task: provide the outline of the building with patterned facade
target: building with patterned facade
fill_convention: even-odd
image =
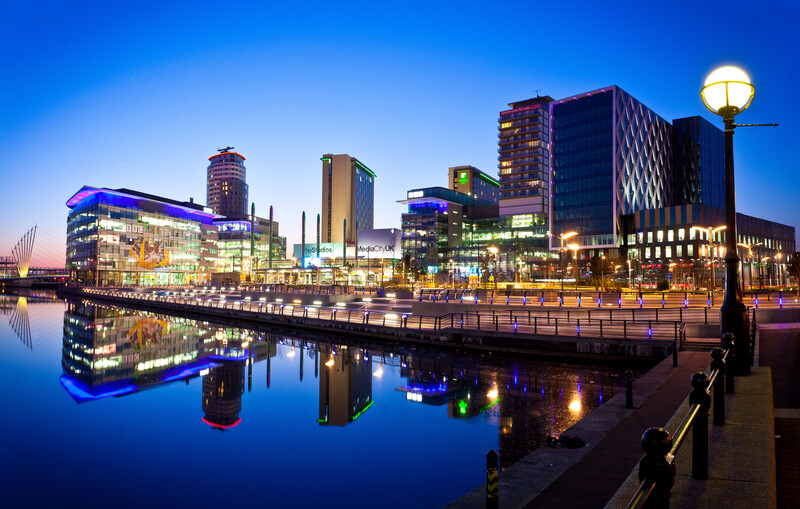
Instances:
[[[321,234],[322,242],[328,243],[343,242],[354,242],[356,237],[356,229],[372,229],[374,212],[374,185],[375,173],[357,159],[346,154],[338,155],[326,154],[322,156],[322,193]]]
[[[509,103],[510,109],[499,112],[498,152],[500,215],[507,216],[518,214],[548,214],[550,207],[550,135],[551,131],[550,120],[552,97],[546,96]]]
[[[673,120],[673,157],[672,190],[670,198],[670,205],[691,204],[703,204],[725,210],[724,133],[711,123],[699,116]]]
[[[207,197],[206,202],[215,214],[226,216],[246,215],[248,206],[248,186],[246,182],[246,169],[244,165],[245,157],[238,153],[230,151],[234,147],[227,147],[209,158],[210,163],[207,169]]]
[[[551,124],[552,151],[551,155],[552,173],[551,190],[553,198],[550,219],[550,231],[556,235],[573,231],[579,234],[571,240],[583,249],[598,248],[615,248],[619,245],[620,217],[637,211],[665,207],[668,203],[672,161],[672,126],[666,121],[618,87],[612,86],[553,102]],[[550,248],[557,248],[555,239]]]
[[[448,179],[449,189],[495,203],[499,201],[499,182],[475,167],[467,165],[467,166],[450,167],[448,171]]]

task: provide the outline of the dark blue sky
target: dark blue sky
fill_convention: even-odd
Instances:
[[[246,156],[251,199],[262,216],[272,203],[283,234],[298,243],[301,211],[313,217],[320,209],[320,158],[323,153],[349,153],[377,172],[375,227],[398,227],[402,207],[396,203],[409,188],[446,184],[447,167],[469,163],[492,174],[497,174],[497,116],[508,102],[546,94],[558,98],[616,83],[667,120],[699,114],[722,126],[703,106],[698,94],[706,74],[720,64],[735,63],[746,69],[757,88],[752,107],[736,119],[742,123],[779,122],[780,128],[741,128],[735,136],[738,211],[800,227],[799,182],[795,152],[800,111],[797,98],[800,7],[791,2],[488,2],[352,3],[238,2],[233,7],[211,2],[88,2],[7,0],[0,3],[0,15],[6,22],[0,34],[0,137],[4,144],[0,214],[0,255],[6,255],[25,230],[37,222],[44,234],[37,264],[62,263],[67,199],[83,185],[131,188],[176,199],[204,202],[207,159],[220,146],[231,145]]]

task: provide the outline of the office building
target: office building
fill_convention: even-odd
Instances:
[[[219,153],[209,157],[210,164],[207,169],[207,206],[211,208],[215,214],[226,216],[246,215],[248,211],[248,186],[246,182],[246,169],[244,165],[245,157],[238,153],[232,151],[233,147],[227,147],[223,149],[219,149]]]
[[[725,224],[725,210],[700,203],[696,203],[642,211],[622,216],[624,257],[632,261],[632,269],[637,276],[641,275],[646,283],[654,283],[662,279],[671,271],[673,280],[697,288],[710,286],[712,269],[717,287],[721,286],[725,276],[724,249],[727,231],[723,230],[716,232],[710,240],[706,228],[715,228]],[[743,264],[742,271],[749,288],[753,280],[757,284],[786,284],[786,257],[795,251],[795,228],[777,223],[737,213],[737,242],[752,246],[752,249],[740,248],[738,253]]]
[[[345,154],[338,155],[326,154],[322,157],[322,193],[321,238],[324,243],[347,242],[355,242],[356,229],[372,229],[374,210],[374,187],[375,173],[357,159]]]
[[[254,220],[248,216],[217,218],[214,223],[218,230],[216,246],[218,253],[217,267],[219,272],[240,273],[241,278],[248,281],[252,279],[252,273],[261,269],[269,268],[270,252],[270,226],[269,219],[256,216]],[[279,236],[279,225],[278,221],[273,221],[271,230],[272,236],[272,261],[286,259],[286,237]]]
[[[205,282],[214,268],[214,245],[217,239],[217,230],[213,220],[222,219],[207,207],[191,202],[181,202],[127,189],[113,189],[84,186],[68,200],[66,267],[73,279],[84,284],[152,286],[199,284]]]
[[[668,205],[672,159],[672,126],[616,85],[553,102],[551,124],[552,154],[552,210],[550,218],[550,231],[556,235],[573,231],[579,234],[570,241],[579,245],[582,250],[603,248],[610,249],[619,246],[620,216],[643,210],[660,208]],[[551,243],[552,249],[558,242],[554,239]]]
[[[473,166],[449,167],[448,183],[449,189],[472,196],[494,203],[498,203],[499,197],[499,182]]]
[[[672,188],[669,205],[702,204],[725,210],[724,133],[711,123],[699,116],[685,118],[676,119],[672,122],[674,134],[673,157]]]
[[[520,214],[549,214],[550,134],[550,103],[553,99],[549,95],[516,102],[509,103],[510,109],[500,112],[499,121],[498,145],[500,216]]]
[[[497,217],[498,205],[489,201],[441,187],[432,187],[411,190],[407,192],[407,200],[397,201],[408,206],[408,212],[402,215],[402,246],[403,254],[413,258],[416,265],[426,269],[428,273],[434,273],[447,265],[449,258],[449,249],[462,245],[463,228],[466,217]]]

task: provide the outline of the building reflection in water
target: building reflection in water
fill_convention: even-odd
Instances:
[[[546,436],[557,435],[614,395],[621,381],[613,370],[545,362],[519,362],[485,359],[478,356],[434,351],[394,352],[388,353],[350,346],[319,343],[234,328],[227,328],[175,317],[159,317],[128,310],[82,303],[70,303],[64,317],[61,384],[77,402],[113,396],[120,396],[174,381],[202,376],[202,421],[218,429],[228,429],[241,422],[242,395],[252,389],[254,363],[265,360],[267,389],[271,382],[272,362],[280,347],[287,362],[296,362],[300,380],[303,384],[304,358],[308,355],[319,383],[318,421],[321,426],[344,426],[356,420],[373,405],[373,379],[384,377],[384,367],[407,379],[397,390],[404,392],[408,404],[422,404],[446,407],[448,418],[464,420],[483,419],[497,426],[501,465],[508,466],[530,451],[545,445]]]
[[[355,420],[373,405],[372,392],[372,365],[367,350],[343,346],[337,346],[326,344],[320,344],[318,357],[325,365],[320,368],[319,383],[319,415],[318,422],[322,425],[343,426]]]
[[[614,394],[615,386],[605,387],[604,375],[591,369],[548,363],[538,366],[535,372],[520,373],[514,364],[493,363],[487,366],[464,362],[463,358],[434,355],[429,357],[408,355],[400,358],[401,375],[408,378],[407,386],[396,389],[405,393],[407,401],[432,405],[447,405],[448,418],[463,419],[483,418],[498,426],[499,454],[502,469],[509,466],[531,451],[544,446],[547,436],[559,434],[600,405]],[[581,382],[586,376],[590,379],[588,385]]]

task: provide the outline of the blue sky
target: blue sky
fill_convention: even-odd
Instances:
[[[0,0],[0,16],[9,21],[0,34],[0,137],[4,145],[0,210],[0,255],[7,255],[22,233],[36,223],[43,233],[34,265],[63,264],[67,199],[83,185],[130,188],[177,199],[204,202],[207,159],[218,147],[230,145],[246,156],[251,199],[262,216],[272,204],[283,235],[299,243],[301,211],[313,218],[321,206],[320,158],[323,153],[350,153],[376,172],[375,227],[398,227],[403,208],[396,203],[411,188],[446,184],[447,167],[469,163],[491,174],[497,174],[497,115],[510,102],[541,94],[558,98],[616,83],[667,120],[699,114],[722,126],[701,103],[698,92],[707,73],[719,64],[736,63],[748,71],[757,88],[754,103],[737,120],[742,123],[779,122],[779,128],[739,128],[735,137],[737,211],[800,227],[800,205],[796,204],[800,180],[795,153],[800,107],[797,98],[800,6],[789,2],[727,2],[485,2],[355,3],[235,2],[234,7],[212,2],[85,2]]]

